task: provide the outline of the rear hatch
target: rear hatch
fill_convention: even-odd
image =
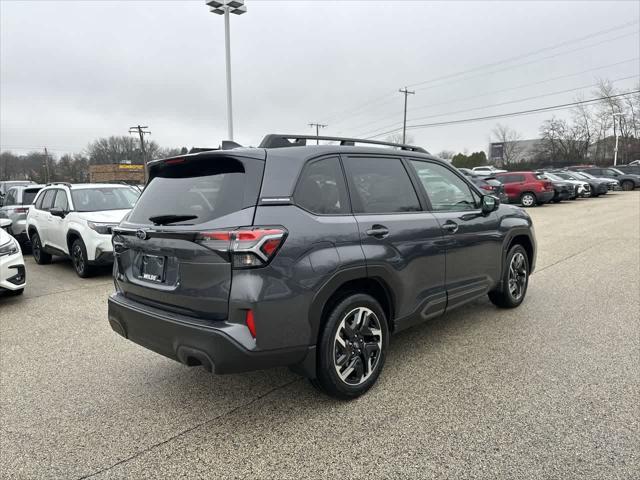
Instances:
[[[114,231],[115,277],[118,289],[126,296],[135,301],[181,314],[215,320],[226,319],[232,278],[232,259],[227,248],[231,239],[218,233],[252,225],[264,168],[264,149],[238,152],[229,151],[214,151],[163,160],[150,164],[150,180],[132,211]]]

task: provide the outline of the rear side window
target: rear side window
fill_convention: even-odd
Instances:
[[[17,191],[14,187],[14,189],[10,189],[7,194],[4,201],[4,205],[8,206],[17,204]]]
[[[538,180],[548,180],[550,179],[543,174],[535,174],[534,177]]]
[[[349,182],[354,213],[396,213],[416,211],[421,210],[418,198],[407,172],[399,158],[371,157],[347,157],[345,164]]]
[[[30,205],[32,204],[40,189],[26,189],[23,191],[22,204],[23,205]]]
[[[348,202],[345,182],[339,160],[336,156],[310,162],[304,167],[294,193],[294,199],[297,205],[310,212],[318,214],[329,215],[345,214],[349,212]]]
[[[256,205],[262,176],[263,165],[261,161],[248,159],[249,166],[234,158],[220,156],[216,158],[205,157],[201,160],[192,160],[186,163],[171,164],[158,167],[155,175],[148,184],[131,213],[128,222],[142,224],[157,223],[149,219],[164,217],[164,224],[179,225],[201,224],[241,210],[246,207]],[[172,216],[176,221],[168,221]]]

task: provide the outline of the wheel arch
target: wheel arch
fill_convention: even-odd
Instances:
[[[83,242],[82,237],[80,233],[76,230],[75,229],[71,229],[67,232],[66,237],[67,249],[69,256],[71,253],[71,248],[76,239],[80,239]]]
[[[389,329],[392,333],[394,329],[393,319],[395,315],[395,304],[393,292],[387,282],[382,278],[375,276],[368,276],[365,266],[340,272],[323,285],[312,301],[309,311],[309,318],[311,330],[310,344],[317,344],[322,327],[329,311],[343,299],[354,293],[364,293],[373,297],[381,306],[387,317]]]
[[[506,248],[503,249],[503,270],[505,266],[506,256],[513,246],[517,244],[522,245],[526,252],[530,270],[532,272],[535,266],[535,244],[527,230],[522,229],[518,229],[508,236],[505,243]]]

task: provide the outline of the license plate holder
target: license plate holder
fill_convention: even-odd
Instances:
[[[156,283],[163,283],[165,279],[165,274],[166,258],[167,257],[143,254],[141,260],[140,277],[145,280]]]

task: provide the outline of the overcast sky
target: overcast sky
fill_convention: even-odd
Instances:
[[[534,2],[339,2],[317,1],[275,2],[247,0],[248,14],[231,17],[232,67],[236,142],[255,146],[266,133],[313,133],[308,122],[327,123],[326,135],[369,136],[402,126],[403,96],[397,90],[407,85],[417,93],[409,97],[408,124],[429,123],[498,114],[572,102],[580,92],[589,99],[598,76],[616,81],[615,86],[626,91],[638,84],[640,47],[640,1]],[[93,138],[127,134],[128,127],[139,123],[150,127],[153,139],[163,146],[217,146],[226,136],[226,108],[223,18],[209,12],[203,1],[0,1],[0,149],[19,153],[47,146],[55,155],[82,150]],[[526,138],[536,138],[540,123],[555,113],[546,112],[542,114],[412,130],[413,141],[432,152],[486,149],[492,129],[498,120],[515,128]]]

